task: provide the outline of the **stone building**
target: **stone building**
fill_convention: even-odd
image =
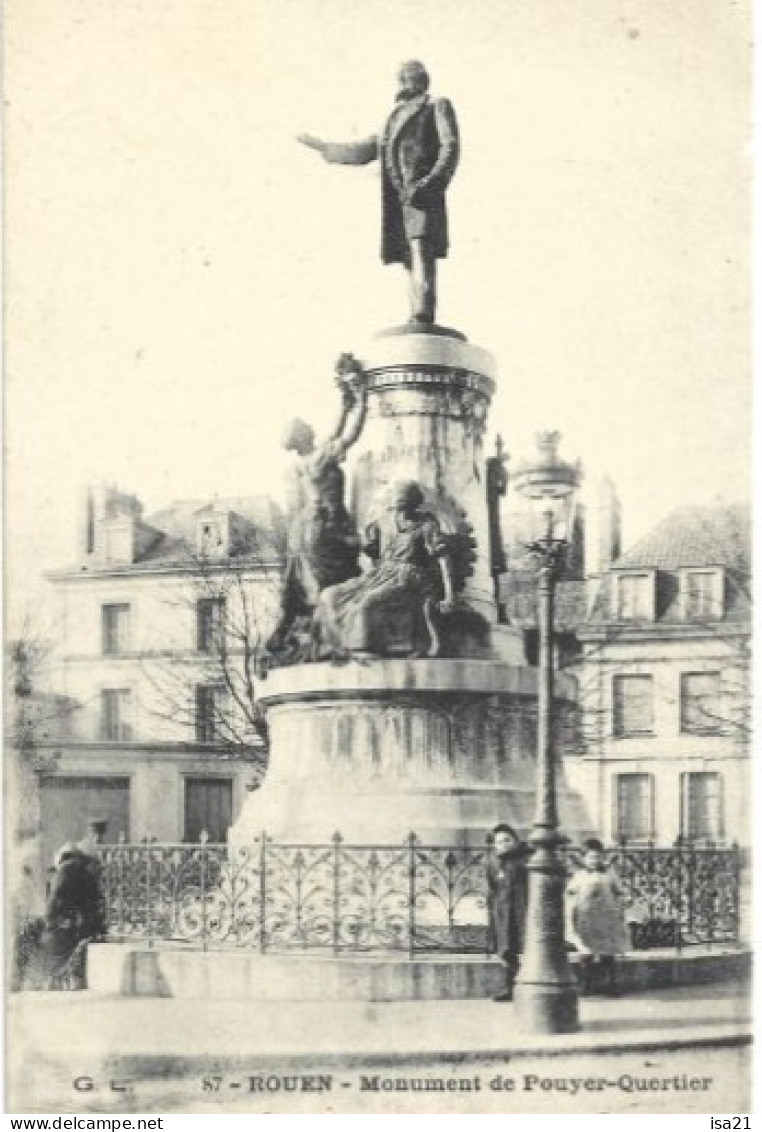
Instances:
[[[637,543],[587,582],[587,615],[575,628],[581,652],[571,666],[578,676],[579,754],[567,760],[569,777],[581,791],[604,839],[671,844],[678,838],[694,842],[738,843],[749,846],[751,624],[749,512],[741,506],[690,506],[673,512]]]
[[[580,509],[568,559],[556,591],[557,661],[560,669],[577,677],[577,738],[564,760],[569,783],[579,791],[599,832],[605,839],[672,844],[678,838],[750,845],[749,815],[750,665],[751,620],[749,513],[743,506],[685,507],[671,514],[629,550],[622,554],[621,509],[613,484],[605,478],[590,488]],[[509,535],[500,592],[503,619],[523,629],[528,659],[533,663],[537,649],[535,572],[526,559],[521,514],[509,496],[504,524]]]
[[[107,841],[154,839],[164,842],[193,841],[205,830],[213,840],[224,840],[248,790],[257,787],[266,766],[266,741],[254,694],[261,647],[271,627],[281,572],[284,525],[280,511],[266,498],[178,502],[145,517],[138,499],[109,486],[89,493],[81,535],[81,556],[74,565],[50,575],[60,636],[54,660],[53,688],[74,706],[67,714],[66,731],[50,739],[58,755],[52,770],[39,776],[42,856],[46,863],[64,841],[81,838],[89,827]]]

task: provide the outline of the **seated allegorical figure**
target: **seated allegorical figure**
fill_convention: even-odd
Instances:
[[[316,658],[353,653],[384,654],[388,652],[435,655],[439,650],[439,638],[435,621],[436,613],[450,613],[455,607],[455,581],[448,537],[443,533],[437,517],[424,507],[424,491],[415,481],[404,481],[395,488],[392,532],[382,547],[378,524],[369,525],[364,551],[374,562],[373,568],[360,576],[324,589],[320,596],[313,619],[314,654]],[[388,630],[389,620],[396,613],[409,614],[413,624],[412,633],[397,648],[390,646]]]

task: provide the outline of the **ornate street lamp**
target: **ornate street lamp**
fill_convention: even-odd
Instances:
[[[564,906],[565,868],[557,850],[565,839],[559,834],[556,795],[556,762],[553,725],[554,669],[554,597],[555,585],[571,536],[575,494],[581,475],[580,467],[562,461],[557,455],[559,432],[544,432],[537,435],[538,459],[519,468],[512,479],[517,490],[531,502],[534,537],[527,547],[539,562],[538,595],[539,643],[538,750],[536,816],[529,842],[534,851],[529,862],[529,894],[522,964],[514,991],[515,1010],[527,1029],[537,1033],[566,1033],[579,1029],[577,987],[567,959],[564,935]]]

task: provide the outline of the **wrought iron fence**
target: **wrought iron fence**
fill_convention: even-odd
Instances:
[[[382,951],[471,953],[487,951],[487,866],[493,854],[489,841],[481,848],[427,846],[412,833],[401,845],[347,845],[339,834],[324,844],[286,844],[263,837],[248,847],[222,844],[119,844],[100,848],[110,938],[182,942],[203,948],[238,947],[269,951],[328,949],[334,952]],[[622,882],[635,947],[686,945],[738,940],[739,922],[740,859],[738,848],[681,845],[670,848],[620,845],[608,855]],[[568,869],[575,867],[579,850],[569,846],[564,851]]]

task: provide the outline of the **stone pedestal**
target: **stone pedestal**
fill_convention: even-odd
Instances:
[[[270,770],[261,789],[250,796],[230,838],[235,843],[251,843],[265,830],[274,840],[325,842],[338,830],[347,843],[401,844],[412,830],[426,844],[483,845],[486,832],[498,821],[506,821],[525,832],[531,826],[534,806],[536,731],[536,678],[534,669],[485,660],[439,659],[371,659],[340,664],[301,665],[274,671],[263,686],[261,701],[267,710],[272,750]],[[562,783],[559,792],[564,827],[579,832],[589,828],[580,800]]]

